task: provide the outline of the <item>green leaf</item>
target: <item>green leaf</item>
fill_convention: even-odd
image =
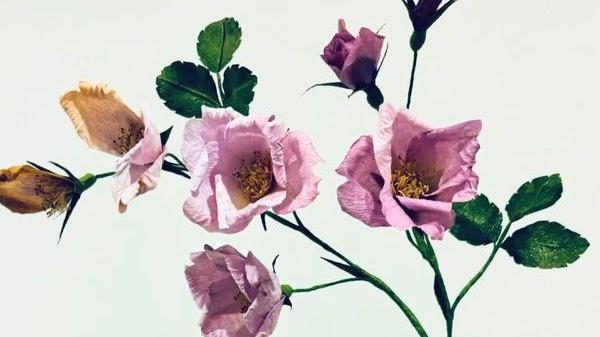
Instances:
[[[157,92],[168,108],[185,117],[201,117],[201,107],[204,105],[211,107],[218,107],[220,106],[214,81],[207,69],[201,66],[186,62],[177,61],[164,68],[156,80]]]
[[[197,49],[201,62],[212,72],[216,73],[221,71],[231,60],[234,53],[240,45],[242,32],[238,22],[232,18],[225,18],[219,21],[214,22],[207,26],[198,36]]]
[[[471,201],[453,204],[453,209],[456,215],[455,223],[450,229],[450,233],[460,240],[465,241],[473,245],[486,245],[495,242],[498,238],[501,232],[502,216],[497,206],[491,202],[485,195],[481,194]]]
[[[232,65],[225,70],[224,75],[224,80],[223,84],[224,94],[223,102],[225,106],[231,107],[235,110],[244,115],[248,115],[249,111],[249,105],[252,101],[254,97],[254,92],[253,90],[257,83],[257,77],[247,68],[236,65]]]
[[[550,176],[544,176],[536,178],[522,185],[515,194],[511,197],[506,209],[510,220],[513,221],[519,220],[525,216],[552,206],[555,202],[559,200],[562,194],[563,189],[561,179],[558,173]]]
[[[546,221],[540,221],[519,230],[518,230],[502,244],[502,248],[506,250],[509,255],[513,257],[516,263],[529,267],[536,267],[544,269],[557,268],[562,268],[575,261],[585,252],[589,245],[589,242],[578,234],[566,228],[559,223]]]

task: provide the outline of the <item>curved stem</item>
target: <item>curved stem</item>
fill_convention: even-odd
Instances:
[[[413,92],[415,75],[417,63],[418,53],[417,51],[414,51],[413,56],[413,61],[412,65],[410,81],[409,86],[407,101],[406,105],[406,109],[409,109],[411,104],[412,92]]]
[[[494,247],[489,257],[483,266],[479,271],[465,286],[461,291],[455,300],[453,304],[451,310],[453,314],[456,308],[460,302],[463,298],[468,292],[477,282],[483,275],[492,262],[507,235],[510,228],[512,224],[510,221],[494,245]]]
[[[294,212],[297,224],[295,224],[288,220],[274,213],[267,211],[264,214],[283,225],[298,232],[299,232],[324,249],[348,264],[348,267],[353,271],[360,275],[360,279],[367,281],[390,297],[403,312],[419,335],[421,337],[429,337],[414,313],[386,283],[374,275],[371,274],[356,264],[312,233],[301,221],[297,214]]]
[[[112,176],[116,173],[114,172],[105,172],[107,173],[95,174],[95,178],[98,179],[99,179]]]
[[[359,281],[363,281],[363,280],[356,278],[347,278],[340,280],[336,281],[318,285],[312,287],[306,288],[294,288],[292,293],[300,293],[311,292],[317,290],[326,288],[340,284],[351,282]]]

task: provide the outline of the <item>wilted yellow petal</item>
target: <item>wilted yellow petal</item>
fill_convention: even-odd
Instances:
[[[60,103],[64,110],[70,118],[81,138],[91,147],[101,151],[119,156],[125,153],[130,149],[143,137],[144,129],[144,124],[141,118],[122,102],[115,91],[102,84],[95,85],[85,82],[80,82],[79,89],[65,93],[60,99]]]
[[[71,199],[73,191],[73,183],[67,178],[51,173],[39,170],[28,165],[16,166],[4,170],[0,170],[0,203],[12,211],[18,213],[35,213],[45,211],[50,215],[64,211]]]

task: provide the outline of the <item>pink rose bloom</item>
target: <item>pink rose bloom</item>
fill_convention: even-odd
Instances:
[[[193,265],[186,268],[185,272],[194,300],[202,312],[201,325],[202,336],[213,337],[266,337],[272,334],[277,322],[284,300],[280,285],[276,276],[271,272],[250,252],[246,258],[231,246],[226,245],[215,250],[207,245],[204,252],[200,252],[192,255]]]
[[[124,212],[129,202],[137,196],[153,189],[157,186],[161,173],[163,160],[167,150],[161,143],[160,134],[148,118],[146,114],[138,115],[122,102],[115,91],[110,89],[104,84],[94,85],[84,82],[80,82],[79,89],[65,93],[60,100],[61,105],[73,123],[78,134],[90,147],[119,157],[116,164],[113,194],[120,212]]]
[[[349,179],[338,188],[338,201],[345,212],[372,227],[393,227],[404,230],[414,227],[418,227],[434,239],[442,239],[443,235],[454,223],[454,214],[452,210],[452,202],[468,201],[477,194],[478,177],[472,169],[479,146],[477,137],[481,129],[481,121],[471,121],[445,128],[433,129],[414,120],[406,109],[396,110],[391,106],[386,104],[381,106],[379,113],[378,132],[372,136],[363,136],[354,143],[336,172]]]
[[[355,37],[347,31],[344,20],[339,18],[338,25],[338,32],[324,49],[322,59],[329,65],[336,75],[345,86],[351,89],[360,89],[366,87],[374,82],[383,44],[384,37],[373,32],[367,28],[361,28],[357,37]]]
[[[184,204],[184,213],[191,220],[211,232],[235,233],[244,229],[254,217],[272,208],[275,213],[285,214],[310,204],[318,194],[317,186],[320,179],[313,173],[313,166],[321,160],[308,137],[298,131],[290,132],[273,117],[244,117],[230,109],[216,109],[203,107],[202,118],[188,121],[185,130],[182,151],[183,159],[191,174],[191,195]]]

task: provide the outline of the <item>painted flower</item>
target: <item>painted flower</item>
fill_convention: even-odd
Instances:
[[[338,20],[338,33],[336,33],[329,44],[325,47],[321,57],[330,67],[345,86],[351,89],[361,89],[372,84],[375,80],[376,74],[383,44],[384,37],[373,32],[367,28],[361,28],[357,37],[355,37],[347,31],[344,19]]]
[[[73,123],[79,136],[92,148],[117,156],[113,194],[120,212],[124,212],[129,202],[137,196],[153,189],[157,186],[161,171],[166,149],[161,142],[160,134],[148,118],[146,114],[138,115],[122,102],[115,91],[110,89],[104,84],[95,85],[81,81],[78,90],[70,91],[64,94],[60,100],[61,105]]]
[[[472,170],[479,147],[477,138],[481,128],[481,121],[470,121],[449,127],[436,129],[424,125],[414,120],[405,109],[395,110],[392,106],[385,104],[380,108],[377,134],[370,136],[363,136],[354,143],[336,172],[349,179],[338,188],[338,201],[345,212],[372,227],[393,227],[404,230],[414,227],[418,227],[434,239],[441,239],[445,231],[454,224],[454,215],[452,211],[452,202],[468,201],[476,195],[478,176]]]
[[[202,311],[201,330],[203,336],[212,337],[266,337],[272,334],[277,322],[284,300],[280,285],[276,276],[271,272],[250,252],[246,258],[232,247],[228,245],[215,249],[206,245],[204,251],[192,255],[192,265],[186,268],[185,272],[194,300]]]
[[[46,212],[48,216],[63,213],[68,207],[75,194],[75,187],[73,181],[67,177],[38,169],[28,165],[22,165],[0,170],[0,203],[13,212],[24,214]]]
[[[185,130],[182,151],[183,159],[192,176],[191,196],[184,203],[184,213],[191,220],[211,232],[235,233],[244,229],[254,217],[272,208],[275,213],[285,214],[306,206],[312,202],[318,194],[317,186],[320,179],[313,173],[313,166],[321,160],[308,137],[300,132],[287,130],[273,117],[244,117],[230,109],[216,109],[203,107],[202,118],[188,121]]]

